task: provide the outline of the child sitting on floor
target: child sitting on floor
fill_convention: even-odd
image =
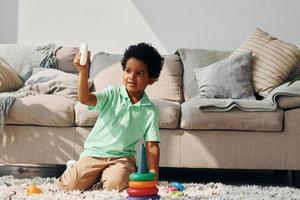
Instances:
[[[60,189],[67,190],[85,190],[91,187],[100,179],[103,184],[104,189],[122,191],[128,187],[128,183],[129,175],[136,170],[135,163],[135,145],[142,136],[146,145],[146,149],[149,171],[156,174],[158,180],[159,170],[159,144],[160,139],[159,132],[159,109],[150,101],[145,92],[145,88],[157,81],[161,71],[163,62],[163,58],[154,47],[145,43],[138,43],[140,44],[130,46],[125,52],[121,62],[123,70],[123,85],[120,87],[109,87],[103,90],[89,93],[88,86],[88,75],[90,63],[89,58],[86,65],[80,65],[80,53],[77,53],[74,59],[74,65],[79,70],[78,91],[79,101],[93,109],[98,110],[99,114],[98,118],[93,128],[87,138],[84,144],[84,149],[80,156],[80,159],[71,167],[67,169],[58,180],[57,184]]]

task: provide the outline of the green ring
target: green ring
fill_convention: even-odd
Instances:
[[[156,176],[156,174],[152,172],[146,173],[142,173],[137,172],[130,174],[129,179],[133,181],[144,181],[151,180],[155,180]]]

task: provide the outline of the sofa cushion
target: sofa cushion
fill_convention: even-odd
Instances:
[[[180,111],[180,105],[178,102],[174,102],[163,100],[155,100],[155,99],[151,101],[159,108],[160,112],[160,122],[159,127],[162,128],[167,128],[169,129],[178,128],[179,123]],[[96,121],[98,116],[98,112],[95,110],[90,111],[88,110],[86,105],[84,105],[78,102],[75,106],[75,122],[76,126],[92,126],[94,125]]]
[[[300,53],[298,48],[294,45],[278,39],[275,37],[257,28],[243,43],[231,56],[235,56],[240,54],[246,51],[252,51],[252,80],[255,92],[262,96],[266,96],[276,87],[284,82],[288,76],[294,69],[300,57]]]
[[[183,129],[189,129],[228,130],[236,130],[259,131],[283,131],[283,118],[284,114],[283,110],[279,109],[273,112],[244,112],[237,109],[232,109],[231,111],[223,112],[202,112],[198,107],[196,103],[195,104],[193,100],[185,102],[181,105],[182,112],[181,113],[181,122],[180,127]]]
[[[198,83],[199,92],[198,95],[201,98],[220,98],[225,99],[229,98],[236,99],[255,99],[253,92],[251,80],[251,52],[249,52],[233,57],[227,58],[217,62],[205,67],[195,68],[194,70],[196,79]]]
[[[14,91],[15,90],[19,89],[23,84],[22,80],[20,78],[16,72],[4,59],[0,57],[0,92]]]
[[[10,108],[8,115],[7,124],[22,124],[31,125],[52,126],[56,126],[65,127],[74,125],[74,106],[76,102],[61,96],[51,95],[41,94],[43,95],[29,96],[22,98],[16,98],[14,102]]]
[[[93,78],[93,84],[95,91],[98,91],[103,89],[109,86],[109,85],[120,86],[123,84],[122,81],[123,77],[122,76],[123,72],[122,69],[121,64],[119,61],[118,63],[108,66],[96,75],[97,76]],[[113,79],[112,77],[113,75]]]
[[[203,67],[221,60],[229,56],[232,52],[228,51],[210,50],[202,49],[180,49],[175,53],[179,54],[183,64],[183,89],[184,97],[186,101],[192,98],[193,97],[197,96],[199,90],[198,89],[197,82],[195,78],[194,77],[194,71],[192,71],[196,68]]]
[[[89,73],[89,77],[92,79],[94,79],[98,73],[110,66],[121,62],[122,56],[121,54],[114,54],[103,52],[97,52],[93,57],[91,64]]]
[[[182,102],[182,72],[182,64],[179,55],[169,55],[165,57],[164,64],[160,75],[159,80],[152,85],[146,88],[146,92],[150,99],[161,99],[173,101],[178,102]],[[120,61],[121,57],[114,54],[109,54],[101,52],[94,56],[91,66],[91,72],[90,77],[94,77],[94,86],[96,91],[103,89],[109,85],[114,85],[118,86],[122,84],[122,76],[123,72]],[[97,72],[99,73],[96,76],[93,74]],[[97,69],[94,67],[97,66]]]
[[[55,55],[57,60],[57,68],[65,72],[77,73],[78,72],[73,63],[73,62],[75,55],[79,50],[79,48],[75,47],[63,47],[59,49],[58,49]]]

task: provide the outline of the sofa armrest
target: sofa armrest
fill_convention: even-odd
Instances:
[[[300,96],[279,96],[279,98],[277,100],[278,107],[285,110],[288,109],[296,108],[300,107]]]
[[[285,140],[285,144],[286,164],[286,169],[295,170],[299,170],[300,168],[300,139],[299,129],[300,119],[299,117],[300,113],[300,108],[297,108],[285,111],[284,128]]]

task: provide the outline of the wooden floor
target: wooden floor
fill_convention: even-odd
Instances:
[[[210,169],[200,169],[178,168],[160,168],[160,180],[167,181],[189,182],[200,183],[218,182],[226,184],[237,185],[251,185],[274,186],[281,186],[300,187],[300,171],[290,171],[280,170],[276,171],[266,170],[232,170]],[[35,176],[48,177],[59,177],[63,173],[65,169],[65,165],[0,165],[0,176],[7,175],[13,175],[18,178],[23,178]]]

